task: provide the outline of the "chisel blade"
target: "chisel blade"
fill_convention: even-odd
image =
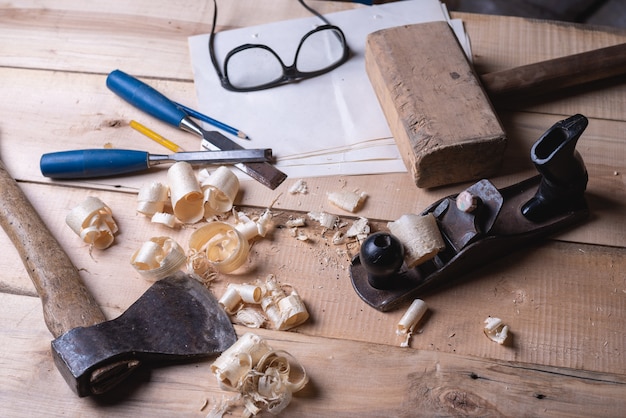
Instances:
[[[234,166],[257,181],[273,190],[277,188],[287,177],[287,175],[268,162],[252,162],[248,163],[239,163]],[[228,150],[245,149],[218,132],[214,131],[208,131],[200,129],[202,136],[202,147],[208,150]]]

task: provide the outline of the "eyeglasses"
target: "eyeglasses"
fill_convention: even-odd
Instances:
[[[339,27],[330,24],[327,19],[304,3],[303,0],[298,0],[305,8],[326,23],[317,27],[304,35],[299,44],[292,65],[286,66],[277,53],[269,47],[261,44],[245,44],[235,48],[226,55],[222,72],[215,56],[214,44],[217,9],[216,0],[215,4],[212,29],[209,40],[209,51],[212,63],[223,87],[228,90],[238,92],[246,92],[266,89],[286,83],[322,75],[338,67],[348,60],[350,53],[344,34]]]

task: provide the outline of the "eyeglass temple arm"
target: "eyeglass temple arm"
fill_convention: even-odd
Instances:
[[[217,19],[217,2],[218,1],[214,0],[214,12],[211,32],[209,38],[209,44],[208,46],[210,58],[216,72],[220,80],[224,80],[224,76],[220,68],[219,64],[215,55],[214,46],[215,30]]]
[[[304,3],[304,0],[298,0],[301,5],[310,12],[319,18],[327,24],[331,24],[326,18],[314,9],[308,5]]]

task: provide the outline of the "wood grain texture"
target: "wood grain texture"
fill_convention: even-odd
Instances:
[[[314,417],[333,415],[337,417],[494,416],[620,416],[623,405],[621,398],[626,387],[626,379],[621,374],[590,372],[468,357],[431,350],[413,350],[342,339],[304,336],[298,333],[280,333],[259,331],[273,348],[287,350],[302,363],[311,379],[306,388],[297,394],[283,416]],[[117,391],[101,398],[77,398],[71,394],[56,371],[50,368],[47,346],[41,342],[46,333],[39,325],[41,321],[36,309],[37,301],[23,296],[0,295],[0,304],[11,307],[11,313],[2,317],[18,325],[9,330],[0,327],[0,335],[5,342],[0,349],[0,397],[3,401],[3,412],[10,416],[33,416],[44,410],[46,416],[85,415],[97,417],[112,416],[128,417],[140,415],[203,417],[218,399],[232,394],[221,390],[209,369],[212,360],[139,372]],[[29,364],[28,368],[20,370],[15,367],[19,364]],[[247,330],[237,327],[239,335]]]
[[[367,73],[378,98],[405,165],[419,188],[429,188],[469,181],[494,175],[500,167],[506,143],[505,133],[492,106],[449,25],[445,22],[431,22],[386,29],[371,34],[367,37],[365,58]]]
[[[45,322],[53,336],[57,337],[74,328],[90,326],[102,322],[106,319],[99,306],[84,285],[77,270],[63,249],[50,232],[17,184],[0,161],[0,224],[17,250],[42,302]]]
[[[294,332],[259,331],[277,348],[285,349],[302,361],[313,379],[282,416],[431,416],[435,415],[526,416],[621,416],[624,411],[626,287],[624,279],[626,238],[626,150],[624,146],[626,86],[618,84],[531,104],[512,102],[496,109],[509,138],[501,171],[493,180],[499,188],[524,179],[536,172],[528,160],[530,146],[553,122],[575,113],[587,114],[591,123],[578,144],[590,174],[587,196],[592,214],[588,222],[547,242],[514,253],[464,277],[446,290],[423,296],[430,309],[408,349],[399,349],[394,328],[403,311],[381,313],[367,307],[352,290],[347,271],[355,246],[335,247],[314,223],[303,230],[313,238],[307,243],[296,241],[282,225],[289,217],[320,209],[338,213],[348,225],[356,215],[338,211],[327,203],[325,193],[342,189],[367,191],[369,198],[359,216],[369,217],[376,229],[407,212],[418,212],[440,197],[457,192],[463,185],[426,190],[416,188],[409,174],[308,178],[308,195],[290,195],[287,190],[294,178],[272,193],[253,181],[243,181],[237,207],[256,214],[274,202],[274,229],[266,239],[255,241],[246,269],[215,282],[213,290],[219,296],[229,282],[243,282],[275,274],[279,281],[293,284],[311,311],[311,320]],[[127,122],[134,118],[190,149],[197,145],[195,138],[143,116],[105,89],[105,75],[119,67],[150,82],[173,99],[193,106],[196,102],[185,37],[207,31],[213,9],[191,2],[134,1],[90,2],[21,0],[0,6],[0,64],[1,92],[0,157],[67,254],[108,318],[119,316],[150,285],[130,267],[129,257],[147,238],[170,234],[182,244],[198,225],[173,231],[150,223],[135,211],[136,192],[143,183],[164,178],[163,172],[85,182],[52,182],[40,176],[38,162],[42,152],[102,146],[107,143],[159,152],[164,151],[132,130]],[[0,401],[7,416],[205,416],[204,402],[231,395],[219,389],[205,362],[142,371],[116,395],[97,399],[76,399],[53,365],[49,352],[50,335],[43,321],[40,301],[12,242],[0,233],[0,340]],[[472,40],[474,64],[481,74],[623,42],[626,33],[514,18],[459,14]],[[110,206],[121,229],[112,248],[92,253],[63,222],[66,213],[88,195],[97,195]],[[219,30],[282,19],[309,15],[293,0],[220,0]],[[500,315],[512,328],[511,345],[498,346],[482,335],[482,322],[487,315]],[[310,1],[323,12],[362,6],[347,2]]]

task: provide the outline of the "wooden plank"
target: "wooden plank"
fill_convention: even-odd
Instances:
[[[423,296],[433,313],[412,343],[414,348],[513,361],[517,361],[596,371],[626,370],[626,357],[619,355],[625,344],[619,330],[626,327],[624,284],[620,274],[626,270],[626,249],[562,243],[546,243],[513,254],[467,275],[443,290]],[[291,284],[303,298],[311,314],[311,321],[299,328],[299,332],[306,335],[363,341],[391,346],[400,344],[394,332],[403,309],[384,314],[370,308],[357,297],[349,279],[349,264],[358,247],[354,245],[332,245],[332,235],[312,223],[301,231],[311,237],[307,243],[295,239],[284,225],[288,218],[304,214],[277,209],[275,214],[272,231],[266,238],[254,242],[247,264],[237,272],[222,276],[212,287],[219,298],[228,283],[252,282],[273,273],[278,281]],[[201,223],[174,231],[151,223],[141,215],[135,214],[135,198],[132,194],[109,192],[89,192],[79,189],[58,188],[52,193],[46,185],[23,184],[24,191],[79,270],[84,281],[109,318],[118,316],[150,286],[130,265],[130,255],[152,236],[169,235],[185,249],[190,235]],[[68,211],[89,194],[95,194],[111,207],[120,230],[114,245],[105,251],[90,250],[63,222]],[[26,272],[10,253],[14,250],[2,232],[0,244],[10,252],[0,260],[0,270],[11,272],[0,279],[3,287],[19,294],[35,294]],[[513,345],[505,348],[495,345],[482,336],[482,321],[490,315],[502,317],[509,324],[514,335]],[[374,230],[383,228],[385,223],[375,223]],[[351,224],[350,217],[342,217],[347,224]]]
[[[431,22],[392,28],[375,32],[367,37],[365,57],[366,70],[406,167],[418,187],[429,188],[475,180],[494,175],[499,170],[506,145],[505,134],[498,118],[478,79],[447,22]]]
[[[306,368],[311,380],[304,390],[296,394],[283,416],[313,417],[330,415],[340,417],[360,416],[367,417],[433,415],[528,416],[619,416],[626,404],[623,395],[626,385],[624,376],[611,373],[598,373],[509,362],[485,360],[441,352],[387,347],[344,339],[313,337],[297,333],[260,331],[273,348],[287,350]],[[0,294],[0,333],[3,343],[0,349],[0,395],[4,414],[11,416],[33,416],[45,411],[47,415],[74,415],[131,417],[139,415],[162,416],[204,416],[217,400],[233,393],[220,390],[209,368],[211,360],[140,371],[116,392],[100,398],[77,398],[69,389],[52,363],[49,351],[50,336],[44,328],[37,301],[30,297]],[[207,400],[209,409],[200,410]],[[246,331],[238,327],[239,334]]]
[[[144,114],[124,102],[107,89],[103,75],[0,68],[0,76],[5,82],[0,108],[5,118],[0,131],[0,154],[9,171],[14,177],[26,182],[60,184],[97,190],[103,189],[135,193],[145,182],[165,181],[165,170],[157,169],[150,173],[87,181],[53,182],[41,176],[38,162],[43,153],[70,149],[101,148],[108,143],[119,148],[141,149],[159,154],[167,150],[130,128],[127,122],[136,119],[189,150],[197,150],[198,142],[195,136],[180,131]],[[291,195],[287,190],[296,179],[289,179],[274,192],[252,181],[243,181],[237,204],[249,206],[266,207],[276,200],[276,208],[301,211],[322,210],[348,215],[329,204],[325,198],[327,192],[346,188],[350,190],[358,189],[370,194],[364,208],[357,215],[374,219],[395,220],[405,213],[416,213],[443,196],[459,192],[466,184],[430,190],[417,189],[407,173],[386,176],[382,187],[371,187],[380,176],[329,177],[308,179],[310,193],[306,195]],[[626,171],[626,150],[623,145],[624,122],[592,119],[578,146],[590,173],[588,197],[593,215],[590,223],[569,233],[566,239],[577,242],[622,246],[626,246],[626,236],[621,232],[626,226],[626,198],[624,178]],[[536,172],[530,161],[530,148],[540,135],[563,116],[513,112],[503,112],[500,116],[510,140],[506,149],[500,175],[491,179],[500,188],[533,176]],[[184,103],[194,100],[193,86],[190,82],[150,80],[151,84],[173,99]],[[23,95],[23,91],[38,91],[47,93]]]
[[[284,416],[409,416],[423,410],[425,415],[621,415],[624,408],[624,291],[625,163],[623,141],[625,96],[622,86],[519,111],[503,111],[500,115],[510,140],[502,175],[493,180],[501,187],[535,172],[528,162],[528,150],[536,138],[559,118],[580,112],[591,117],[591,124],[578,145],[590,171],[589,200],[593,215],[587,224],[557,238],[571,243],[550,242],[516,253],[466,277],[449,289],[424,296],[431,310],[408,349],[400,349],[394,331],[401,312],[381,313],[367,307],[355,294],[346,275],[353,247],[334,247],[316,226],[305,229],[313,237],[309,243],[296,242],[281,225],[289,216],[322,209],[337,211],[325,202],[325,192],[342,188],[363,190],[371,194],[361,215],[380,220],[394,219],[406,211],[419,211],[440,196],[459,191],[450,187],[419,193],[407,174],[310,179],[308,195],[290,195],[285,188],[273,193],[246,181],[237,202],[253,212],[275,201],[275,229],[267,238],[254,243],[248,266],[240,273],[222,277],[213,288],[220,295],[227,283],[254,280],[270,273],[298,288],[311,312],[311,321],[291,334],[260,330],[276,348],[284,348],[300,359],[312,376],[311,385],[296,397]],[[104,75],[117,66],[145,78],[171,97],[194,105],[186,36],[208,31],[213,3],[202,8],[193,2],[75,2],[22,0],[0,6],[0,76],[2,80],[0,155],[76,265],[108,317],[121,314],[149,285],[125,262],[140,243],[154,235],[171,234],[183,244],[195,227],[172,231],[152,225],[133,211],[137,185],[163,177],[153,174],[93,183],[51,184],[39,176],[38,156],[54,147],[100,147],[107,142],[163,151],[127,127],[128,119],[137,119],[192,149],[196,139],[149,119],[117,99],[104,86]],[[50,415],[127,416],[207,415],[201,404],[228,393],[219,390],[206,362],[142,372],[133,383],[120,388],[126,395],[80,400],[68,390],[49,359],[49,335],[31,284],[7,237],[0,232],[1,259],[0,302],[0,398],[6,416]],[[477,69],[494,70],[621,41],[624,32],[607,32],[515,19],[467,15],[466,26],[472,38]],[[114,247],[94,254],[62,222],[69,209],[90,194],[101,196],[112,207],[120,228]],[[293,0],[241,0],[220,4],[219,29],[309,15]],[[512,344],[502,347],[482,337],[482,321],[486,315],[499,315],[512,326]],[[319,7],[356,7],[350,3],[310,2]],[[348,223],[354,215],[340,213]]]
[[[155,7],[153,2],[142,0],[129,4],[120,0],[101,4],[79,5],[67,0],[47,2],[45,7],[35,1],[25,0],[16,5],[0,5],[0,50],[0,67],[49,69],[74,72],[79,71],[103,74],[117,68],[122,68],[135,75],[187,80],[193,79],[188,52],[187,37],[209,32],[212,15],[212,4],[199,9],[195,2]],[[510,17],[498,17],[454,12],[452,16],[462,18],[472,43],[473,59],[478,73],[495,71],[605,46],[626,42],[626,34],[624,30],[562,24]],[[565,115],[583,113],[590,117],[623,120],[624,116],[619,111],[626,101],[626,86],[622,84],[602,87],[596,91],[585,91],[576,95],[529,107],[529,110]],[[218,19],[219,30],[266,23],[294,17],[306,17],[311,15],[297,3],[286,0],[268,1],[238,0],[238,7],[221,7]],[[349,2],[310,1],[314,7],[323,12],[341,11],[360,6]],[[520,107],[518,102],[506,108]],[[502,49],[502,44],[511,45]]]
[[[25,0],[16,5],[4,4],[0,7],[0,43],[1,47],[0,66],[86,72],[105,73],[120,67],[137,76],[146,75],[189,80],[193,78],[188,51],[187,37],[210,32],[213,13],[213,2],[200,4],[190,1],[159,5],[147,0],[130,3],[119,0],[85,5],[65,0],[57,0],[43,5],[38,2]],[[272,1],[264,0],[238,0],[237,7],[220,7],[218,18],[218,30],[236,27],[257,25],[292,18],[313,16],[297,2],[285,0]],[[360,6],[355,4],[312,0],[308,4],[323,13],[345,10]]]

